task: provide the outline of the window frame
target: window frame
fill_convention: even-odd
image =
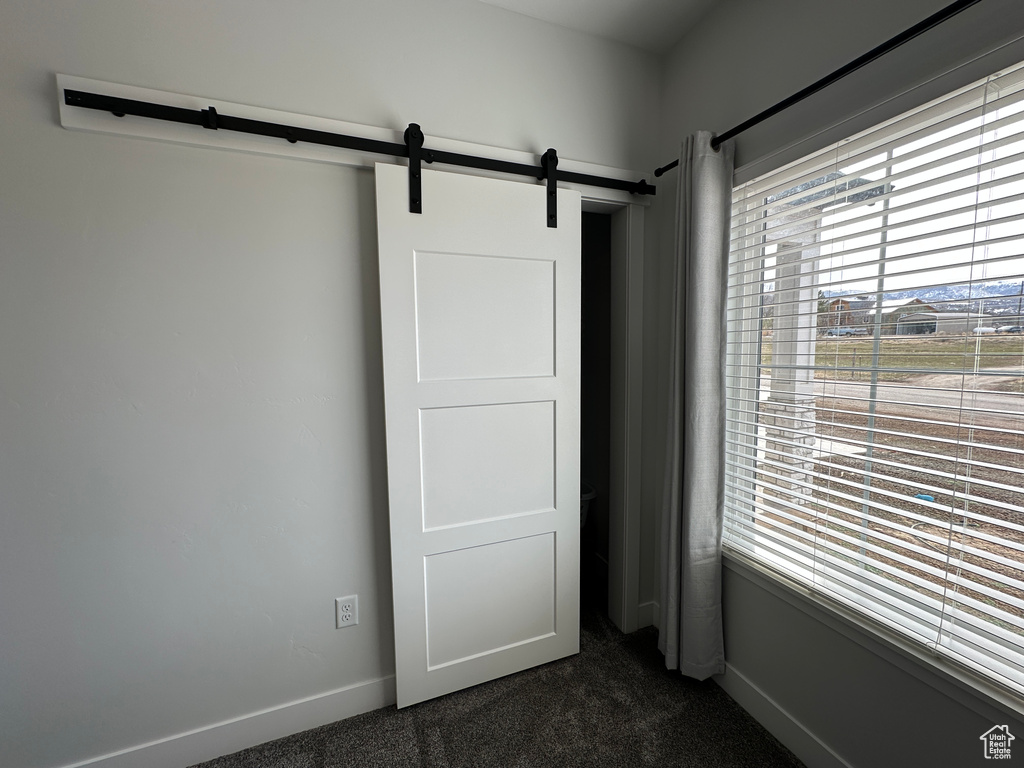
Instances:
[[[757,248],[761,243],[762,271],[748,273],[737,283],[730,282],[730,296],[727,307],[727,334],[734,324],[745,323],[733,342],[747,351],[726,356],[727,433],[732,427],[740,438],[729,436],[726,443],[726,498],[749,507],[749,516],[732,526],[727,523],[723,544],[723,553],[767,577],[783,584],[863,629],[885,638],[918,660],[924,660],[963,681],[1019,712],[1024,712],[1024,678],[1013,684],[1004,684],[992,675],[995,653],[988,667],[973,661],[970,654],[957,653],[958,643],[929,642],[925,630],[917,640],[908,630],[907,609],[901,622],[894,619],[886,598],[902,597],[908,608],[916,601],[916,612],[933,621],[921,624],[941,636],[944,610],[941,601],[930,601],[927,596],[897,584],[868,579],[855,579],[811,549],[802,550],[791,542],[780,548],[770,547],[771,535],[757,535],[754,524],[757,477],[765,469],[758,465],[758,426],[762,333],[761,323],[762,295],[765,289],[763,235],[758,234],[755,217],[750,232],[740,238],[746,248]],[[743,530],[744,522],[750,525],[745,534],[758,540],[743,548],[735,544],[735,529]],[[976,645],[994,644],[983,635],[959,626],[958,631]],[[1012,648],[1024,667],[1024,637]],[[935,109],[945,109],[958,92],[946,96]],[[977,83],[959,90],[966,93],[978,87]],[[822,581],[828,581],[828,591],[822,589]],[[765,173],[758,182],[774,175]],[[887,122],[900,123],[902,116]],[[805,159],[785,167],[799,166]],[[874,597],[870,601],[858,590]],[[856,581],[857,589],[849,588],[852,581]],[[729,418],[737,413],[746,418]],[[730,248],[730,268],[734,265]],[[931,107],[909,113],[925,112]],[[824,558],[825,564],[813,562]]]

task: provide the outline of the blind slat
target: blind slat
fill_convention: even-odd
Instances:
[[[804,474],[818,483],[807,486],[838,497],[848,499],[872,508],[884,508],[864,501],[863,496],[835,494],[830,494],[833,486],[842,486],[863,494],[868,487],[872,496],[913,503],[922,509],[953,517],[949,506],[891,491],[811,469],[805,469]],[[963,534],[971,538],[998,543],[1007,548],[1024,553],[1024,526],[982,515],[975,511],[956,509],[956,518],[1001,529],[1002,535],[998,536],[969,528]],[[902,508],[889,506],[883,507],[893,514],[911,519],[923,524],[938,524],[937,518]],[[865,480],[891,481],[892,477],[871,471],[857,470]],[[984,497],[964,495],[957,500],[991,505],[992,500]],[[762,457],[762,466],[786,469],[785,463]],[[931,490],[938,495],[948,493],[948,489],[915,485],[914,490]],[[1024,516],[1020,507],[1007,506],[1003,510]],[[736,453],[727,449],[727,458],[734,458]],[[835,467],[850,472],[851,468]],[[1020,541],[1009,538],[1015,535]]]

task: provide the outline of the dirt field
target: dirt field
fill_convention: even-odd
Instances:
[[[939,562],[911,554],[912,559],[939,565],[969,582],[1008,594],[1021,602],[1001,600],[965,585],[946,597],[950,605],[957,604],[957,594],[965,594],[989,605],[994,605],[1024,620],[1024,513],[1024,482],[1024,435],[1019,428],[1014,432],[946,425],[930,425],[893,415],[876,417],[869,496],[870,516],[892,523],[868,522],[866,537],[884,550],[900,549],[899,543],[925,546],[942,556]],[[844,438],[864,440],[868,414],[835,413],[835,403],[822,399],[819,403],[819,433],[831,439]],[[818,460],[817,472],[864,486],[868,459],[865,455],[846,456],[834,455]],[[834,495],[827,486],[814,492],[822,502],[850,509],[850,513],[834,513],[833,527],[848,531],[850,525],[861,526],[860,505]],[[914,498],[917,493],[931,494],[941,511]],[[910,568],[918,576],[935,584],[941,580],[923,570]],[[1019,582],[1021,586],[1008,589],[996,581],[998,577]],[[875,553],[880,562],[907,568],[882,554]],[[1001,465],[1006,468],[965,465],[965,459],[978,463]],[[953,477],[927,475],[916,468],[947,473]],[[956,441],[971,441],[975,446],[969,451],[956,445]],[[1004,627],[1024,636],[1022,627]],[[963,571],[964,564],[983,571]],[[976,552],[959,550],[963,545]],[[904,433],[893,436],[883,431]],[[1007,543],[992,542],[993,537]],[[850,495],[850,487],[841,489]],[[977,611],[959,606],[977,615]]]

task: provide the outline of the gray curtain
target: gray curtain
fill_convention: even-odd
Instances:
[[[721,545],[724,492],[725,385],[725,308],[733,152],[730,141],[716,151],[710,148],[710,132],[699,132],[685,139],[680,157],[670,340],[667,446],[661,534],[660,613],[659,649],[665,654],[666,666],[700,680],[724,672],[721,597]]]

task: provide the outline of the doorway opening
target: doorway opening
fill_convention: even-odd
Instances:
[[[610,501],[611,369],[611,230],[611,214],[582,212],[581,387],[580,398],[581,536],[581,605],[608,615]]]
[[[641,486],[641,440],[643,369],[644,206],[583,198],[581,283],[581,480],[588,481],[597,493],[589,505],[587,521],[581,532],[581,602],[597,606],[622,632],[630,632],[652,622],[640,608]]]

